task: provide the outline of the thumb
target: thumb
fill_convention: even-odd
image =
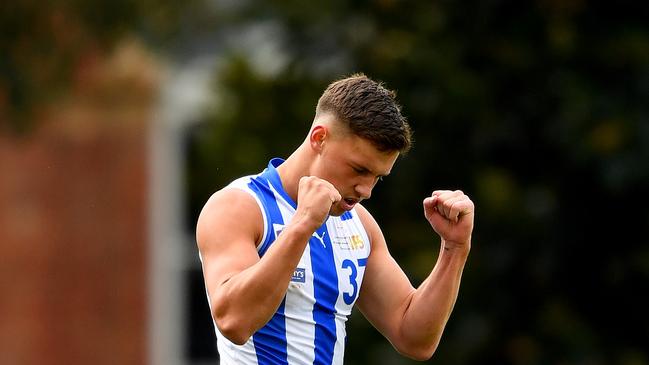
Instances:
[[[424,199],[423,204],[424,210],[427,217],[431,214],[434,213],[440,214],[437,211],[436,207],[438,200],[438,196],[434,195]]]

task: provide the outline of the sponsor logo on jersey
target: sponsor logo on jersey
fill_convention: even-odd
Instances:
[[[326,231],[324,231],[321,236],[316,232],[313,233],[312,236],[313,237],[317,238],[318,240],[322,245],[322,246],[326,248],[326,245],[324,241],[324,238],[326,234]]]
[[[361,249],[364,247],[364,242],[361,237],[360,235],[352,235],[350,238],[350,247],[352,250]]]
[[[291,280],[292,282],[305,283],[306,279],[306,273],[304,268],[296,268],[292,276]]]

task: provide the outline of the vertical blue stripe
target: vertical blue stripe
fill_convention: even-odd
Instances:
[[[288,364],[287,355],[286,325],[284,313],[285,305],[285,298],[276,312],[268,323],[253,335],[253,340],[258,363],[260,365],[277,365]]]
[[[271,243],[275,240],[273,226],[273,218],[274,214],[271,214],[271,210],[274,210],[273,207],[278,209],[276,202],[272,198],[272,192],[269,192],[265,186],[258,181],[259,177],[253,177],[247,186],[255,193],[262,203],[263,208],[265,212],[267,225],[266,230],[265,240],[260,243],[259,252],[261,258]],[[273,202],[269,205],[269,200]],[[281,214],[279,214],[279,218],[281,219]]]
[[[253,335],[253,340],[258,363],[260,365],[275,365],[288,364],[287,355],[286,321],[284,313],[285,303],[285,297],[279,308],[268,323]],[[255,192],[261,201],[266,213],[267,221],[267,230],[266,239],[261,245],[259,252],[261,258],[276,238],[272,223],[283,224],[283,219],[272,190],[268,187],[268,183],[264,178],[264,173],[260,176],[253,178],[249,184],[250,189]]]
[[[274,186],[277,191],[287,203],[288,203],[294,208],[292,209],[297,209],[297,205],[295,201],[287,194],[283,187],[280,176],[276,169],[278,167],[285,161],[280,158],[273,158],[269,163],[267,168],[263,174],[270,183],[270,184]]]
[[[259,251],[260,257],[264,254],[271,244],[276,240],[275,233],[273,229],[273,223],[280,224],[284,224],[282,216],[274,194],[268,185],[268,181],[263,178],[266,176],[263,175],[253,178],[249,184],[250,189],[254,191],[261,201],[266,213],[267,219],[267,229],[266,240],[262,242]]]
[[[325,248],[319,238],[313,237],[309,241],[314,282],[314,295],[316,300],[313,310],[313,318],[315,322],[315,358],[314,365],[331,365],[333,360],[334,349],[336,341],[335,307],[338,296],[338,284],[337,271],[335,263],[331,241],[325,223],[314,233],[324,238]]]

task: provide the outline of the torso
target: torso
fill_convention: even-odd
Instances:
[[[346,337],[345,324],[359,293],[370,248],[368,236],[356,212],[352,210],[339,217],[331,217],[313,234],[306,247],[289,285],[286,295],[278,310],[269,322],[251,337],[245,345],[238,346],[230,342],[217,331],[218,345],[222,364],[342,364]],[[256,200],[261,209],[264,222],[264,232],[258,246],[259,256],[263,256],[295,212],[296,205],[283,189],[275,168],[283,161],[274,158],[262,174],[240,178],[231,183],[228,188],[238,188],[250,193]]]

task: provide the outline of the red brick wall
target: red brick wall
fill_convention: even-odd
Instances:
[[[0,144],[0,164],[2,171],[0,187],[0,255],[2,262],[0,269],[0,361],[6,364],[100,364],[144,364],[145,342],[146,274],[146,141],[143,134],[120,131],[103,132],[77,139],[51,128],[19,142],[2,137]]]
[[[127,78],[117,79],[97,77],[109,66],[104,65],[89,73],[96,84],[82,84],[83,95],[38,113],[36,128],[23,137],[0,131],[0,364],[144,364],[147,360],[147,196],[147,127],[151,112],[152,89],[139,90]],[[121,89],[128,97],[111,98],[110,92],[126,81],[131,89]]]

